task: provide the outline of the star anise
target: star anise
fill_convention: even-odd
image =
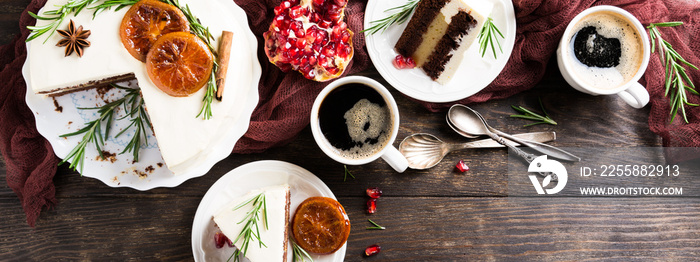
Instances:
[[[90,43],[87,39],[91,34],[90,30],[84,30],[82,25],[76,29],[74,23],[71,19],[67,30],[57,30],[55,31],[65,38],[59,41],[56,46],[60,47],[65,46],[65,56],[70,56],[74,51],[81,58],[83,54],[83,49],[90,46]]]

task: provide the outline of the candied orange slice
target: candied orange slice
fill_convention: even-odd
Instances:
[[[122,43],[131,55],[142,62],[146,62],[146,57],[152,45],[161,36],[173,32],[189,32],[189,23],[186,17],[182,11],[176,7],[156,0],[141,0],[135,4],[128,10],[123,19],[120,26],[120,35]]]
[[[164,92],[172,96],[181,97],[190,95],[196,92],[204,86],[209,79],[212,72],[213,64],[213,56],[205,42],[198,37],[188,32],[174,32],[162,36],[155,42],[147,56],[146,63],[147,73],[154,84]]]
[[[351,229],[350,222],[348,217],[342,205],[332,198],[322,197],[311,197],[302,202],[297,209],[292,222],[292,233],[295,240],[299,246],[309,252],[320,254],[329,254],[334,252],[341,248],[347,240]]]

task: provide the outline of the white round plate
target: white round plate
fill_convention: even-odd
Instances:
[[[235,99],[240,101],[227,116],[235,122],[229,128],[220,130],[212,147],[202,152],[208,156],[202,164],[176,176],[165,166],[155,139],[150,129],[147,129],[147,145],[142,145],[139,155],[139,161],[134,164],[131,152],[120,154],[135,132],[134,128],[115,138],[118,133],[130,123],[128,119],[114,122],[108,137],[106,137],[104,150],[117,155],[112,161],[101,160],[93,145],[88,145],[81,176],[96,178],[112,187],[129,187],[139,190],[147,190],[159,187],[175,187],[189,179],[206,174],[214,164],[230,155],[236,143],[248,129],[251,115],[258,102],[258,85],[261,74],[261,68],[257,56],[257,40],[249,27],[245,12],[231,0],[219,0],[231,19],[235,19],[237,26],[233,30],[235,36],[231,50],[246,50],[248,59],[240,60],[234,63],[250,63],[252,76],[247,80],[227,79],[227,86],[235,87],[225,91],[236,93]],[[35,117],[37,129],[51,144],[56,155],[63,159],[82,140],[82,135],[63,138],[59,136],[81,129],[88,122],[98,118],[97,110],[81,110],[77,108],[92,107],[104,104],[103,98],[118,98],[124,95],[115,89],[106,94],[98,94],[95,88],[53,98],[33,94],[31,86],[28,61],[24,65],[22,71],[27,85],[26,102]],[[31,44],[42,44],[40,39],[27,43],[27,51]],[[116,119],[123,116],[123,112],[117,111]]]
[[[290,217],[301,202],[309,197],[320,196],[336,199],[330,189],[317,177],[305,169],[293,164],[281,161],[267,160],[249,163],[238,167],[223,176],[211,186],[201,201],[197,209],[192,226],[192,248],[195,261],[226,261],[235,249],[226,247],[217,250],[214,241],[214,236],[218,230],[213,221],[213,216],[221,207],[253,190],[265,187],[278,185],[286,183],[290,185]],[[330,262],[343,261],[347,247],[347,243],[334,253],[327,255],[311,255],[315,262]],[[292,261],[292,248],[289,244],[287,261]]]
[[[391,61],[399,54],[393,49],[409,20],[400,25],[394,25],[381,32],[366,37],[366,44],[370,58],[378,71],[386,81],[399,91],[408,96],[421,101],[440,103],[460,100],[475,94],[492,82],[502,71],[511,54],[515,42],[516,22],[512,2],[508,0],[485,0],[493,3],[493,8],[490,16],[495,24],[504,35],[505,39],[498,38],[503,48],[503,53],[499,53],[497,48],[497,60],[489,48],[483,58],[479,52],[478,38],[466,52],[463,61],[452,79],[445,86],[431,80],[420,68],[396,70]],[[371,21],[382,19],[391,14],[384,11],[402,5],[408,2],[407,0],[369,0],[366,9],[364,27],[369,29]]]

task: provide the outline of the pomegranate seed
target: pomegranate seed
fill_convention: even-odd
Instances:
[[[334,46],[328,45],[330,46],[325,47],[322,51],[323,54],[327,57],[331,57],[335,56],[335,51],[333,47]]]
[[[217,232],[214,237],[216,248],[223,248],[225,243],[227,243],[229,247],[233,247],[233,245],[232,241],[225,236],[222,232]]]
[[[287,63],[281,62],[278,61],[276,64],[281,71],[285,73],[286,73],[292,70],[292,66],[291,65]]]
[[[366,188],[366,192],[368,196],[374,199],[376,199],[380,198],[382,194],[382,190],[380,188],[376,187]]]
[[[347,2],[346,0],[335,0],[336,5],[341,6],[345,6]]]
[[[278,6],[274,8],[274,14],[277,15],[281,14],[283,10],[283,7],[282,6]]]
[[[300,6],[295,6],[291,8],[289,14],[291,18],[295,19],[300,17],[301,15],[302,17],[302,7]]]
[[[331,67],[333,68],[328,68],[327,71],[328,72],[332,75],[336,75],[339,71],[340,70],[336,67]]]
[[[320,20],[320,16],[316,13],[312,13],[310,16],[310,22],[314,23],[318,23]]]
[[[379,245],[374,244],[369,246],[365,249],[365,255],[367,256],[371,256],[376,254],[380,252],[381,248]]]
[[[410,57],[406,58],[406,65],[407,67],[405,68],[415,68],[416,66],[416,64],[414,60]]]
[[[456,165],[456,169],[460,171],[461,172],[465,172],[469,170],[469,168],[463,160],[459,160],[459,161]]]
[[[331,26],[332,22],[327,20],[324,20],[319,23],[319,25],[320,27],[325,28],[329,28]]]
[[[415,63],[413,59],[409,57],[410,58],[406,58],[401,55],[397,55],[392,62],[395,68],[400,69],[414,68],[415,67]]]
[[[315,71],[311,70],[308,73],[304,74],[305,78],[310,79],[314,79],[315,77]]]
[[[376,211],[376,199],[374,198],[372,198],[367,201],[367,212],[370,214],[374,214]]]
[[[325,0],[313,0],[313,2],[316,6],[320,6],[323,5],[324,1]]]
[[[348,42],[350,38],[350,36],[349,32],[345,31],[341,34],[341,39],[340,37],[341,42],[345,43],[349,43]]]
[[[405,67],[405,61],[401,55],[397,55],[392,61],[392,65],[393,64],[395,68],[400,69],[404,69]]]
[[[306,47],[306,43],[307,43],[305,38],[298,38],[295,43],[297,48],[302,49],[304,49]]]
[[[289,1],[285,1],[281,3],[280,6],[285,9],[290,8],[292,5],[293,4]]]
[[[338,25],[340,31],[345,31],[347,28],[347,24],[343,21],[339,21],[337,25]]]

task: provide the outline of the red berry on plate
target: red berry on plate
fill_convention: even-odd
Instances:
[[[376,211],[376,199],[374,198],[372,198],[367,201],[367,212],[370,214],[374,214]]]
[[[414,60],[410,57],[406,58],[401,55],[397,55],[392,61],[392,63],[396,69],[410,69],[415,67],[416,65]]]
[[[365,255],[367,256],[371,256],[376,254],[380,252],[381,248],[381,247],[375,244],[368,246],[365,250]]]
[[[377,187],[370,187],[372,188],[367,188],[366,191],[367,195],[372,198],[375,199],[380,198],[382,194],[382,190]]]
[[[463,160],[460,160],[456,165],[456,169],[460,171],[461,172],[465,172],[469,170],[470,169]]]
[[[230,247],[233,247],[233,245],[232,241],[225,236],[222,232],[217,232],[214,237],[216,248],[223,248],[224,244],[228,243],[229,248]]]

